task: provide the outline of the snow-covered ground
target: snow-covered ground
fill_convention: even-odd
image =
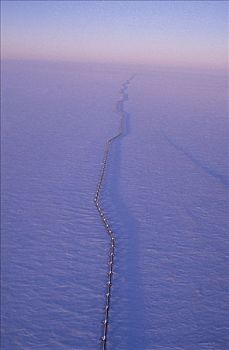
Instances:
[[[192,72],[173,70],[136,71],[136,68],[65,64],[4,62],[2,68],[2,201],[2,350],[78,350],[101,349],[100,340],[105,301],[109,240],[93,201],[100,172],[106,141],[118,132],[119,122],[116,106],[122,85],[132,74],[137,73],[128,90],[129,100],[125,102],[126,122],[124,135],[112,145],[102,198],[103,205],[117,238],[107,350],[225,350],[229,347],[226,338],[227,317],[226,312],[227,287],[226,280],[227,197],[228,184],[226,79],[220,74],[208,72]]]

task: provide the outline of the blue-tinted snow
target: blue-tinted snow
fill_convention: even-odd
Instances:
[[[107,350],[223,350],[228,348],[226,303],[227,295],[226,242],[228,226],[227,215],[227,125],[226,78],[212,73],[163,71],[141,72],[110,67],[98,67],[44,63],[3,63],[2,92],[3,101],[2,178],[2,349],[7,350],[77,350],[100,349],[101,323],[104,307],[109,241],[93,202],[106,140],[118,132],[119,120],[115,110],[122,84],[134,73],[138,73],[128,89],[129,100],[124,104],[127,112],[125,134],[112,147],[102,200],[117,239]]]

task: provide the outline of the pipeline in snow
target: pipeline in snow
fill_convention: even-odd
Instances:
[[[120,123],[118,133],[107,141],[106,143],[103,161],[102,164],[101,174],[98,181],[96,193],[94,199],[95,205],[97,209],[101,219],[105,227],[107,233],[110,240],[109,263],[108,275],[106,291],[105,298],[105,309],[103,322],[102,341],[102,349],[106,350],[108,330],[109,316],[109,310],[111,302],[111,290],[113,273],[114,265],[114,259],[116,239],[115,235],[111,227],[104,211],[101,206],[100,196],[103,188],[104,180],[107,169],[107,165],[109,158],[110,150],[111,146],[115,141],[118,138],[124,135],[124,125],[125,117],[126,113],[124,109],[124,104],[127,99],[128,101],[128,86],[134,77],[133,76],[123,83],[120,91],[121,95],[121,99],[117,102],[116,107],[116,111],[120,116]]]

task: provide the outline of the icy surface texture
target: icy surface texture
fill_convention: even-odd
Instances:
[[[2,216],[2,350],[77,350],[100,349],[101,322],[103,318],[109,240],[93,203],[106,141],[118,132],[119,120],[115,111],[122,84],[133,73],[137,74],[129,87],[125,133],[112,147],[104,189],[101,199],[117,239],[107,350],[227,350],[226,333],[227,320],[225,308],[227,295],[226,273],[227,203],[228,180],[227,175],[227,124],[226,81],[224,76],[201,72],[156,71],[148,72],[99,66],[41,63],[14,63],[3,63],[2,90],[3,103],[2,108],[2,195],[3,199]]]

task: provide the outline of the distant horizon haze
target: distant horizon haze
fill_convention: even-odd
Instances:
[[[2,60],[40,60],[121,64],[135,64],[151,66],[157,65],[177,67],[185,67],[217,69],[226,69],[228,62],[228,3],[223,1],[134,1],[75,1],[1,1]]]

